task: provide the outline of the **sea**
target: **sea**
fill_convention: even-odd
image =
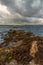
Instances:
[[[5,33],[6,35],[8,31],[11,30],[22,30],[27,32],[31,32],[35,35],[38,36],[43,37],[43,25],[0,25],[0,42],[1,44],[4,40]]]

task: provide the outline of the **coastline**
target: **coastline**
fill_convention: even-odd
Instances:
[[[43,37],[37,36],[36,37],[33,33],[29,32],[25,32],[20,30],[11,30],[5,35],[4,40],[5,41],[1,44],[0,45],[0,57],[1,55],[0,61],[0,65],[5,65],[3,64],[7,65],[11,65],[11,62],[15,65],[21,65],[19,64],[24,65],[33,65],[31,63],[32,61],[34,65],[36,64],[39,65],[37,64],[41,65],[43,62],[43,61],[40,60],[43,60]],[[14,63],[16,59],[16,63],[14,64]]]

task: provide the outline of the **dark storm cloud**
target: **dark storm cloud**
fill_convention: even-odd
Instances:
[[[5,24],[3,25],[8,24],[10,25],[11,23],[12,25],[15,24],[13,25],[19,24],[23,24],[21,25],[26,24],[37,24],[35,25],[39,24],[43,24],[43,0],[0,0],[1,7],[0,5],[1,9],[0,7],[0,16],[1,20],[0,18],[0,24]],[[6,9],[4,10],[2,9]],[[5,17],[6,19],[4,19]],[[5,6],[6,6],[7,7],[5,7]],[[5,12],[6,11],[6,14]],[[3,17],[4,17],[4,18],[3,19]],[[7,17],[8,17],[9,18],[7,18]],[[4,8],[3,8],[3,7],[4,7]]]
[[[16,12],[25,17],[43,17],[43,0],[0,0],[0,4],[1,2],[2,4],[7,6],[9,11],[14,15],[15,11]]]

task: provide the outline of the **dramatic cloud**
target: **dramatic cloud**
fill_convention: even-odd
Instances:
[[[0,17],[3,18],[12,18],[13,19],[12,23],[16,23],[14,22],[16,17],[16,22],[18,19],[18,23],[16,24],[21,23],[27,24],[28,23],[34,24],[41,23],[39,24],[43,23],[42,21],[43,21],[42,17],[43,19],[43,0],[0,0]],[[41,21],[40,19],[41,17]],[[31,19],[30,20],[30,18],[31,18]],[[38,18],[38,19],[37,20],[37,18]],[[1,20],[2,20],[2,19],[1,18]],[[4,21],[5,21],[5,20],[4,19]],[[31,21],[32,21],[33,22],[31,22]],[[37,23],[37,21],[38,21],[38,22]],[[30,22],[29,22],[29,21],[30,21]]]
[[[0,16],[1,18],[5,18],[10,15],[10,12],[8,11],[6,6],[0,4]]]

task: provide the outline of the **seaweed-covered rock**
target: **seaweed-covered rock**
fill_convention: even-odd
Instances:
[[[17,31],[13,30],[10,30],[5,36],[4,41],[1,45],[0,43],[0,65],[43,65],[43,37],[34,36],[34,34],[30,32],[26,32],[18,30]]]

